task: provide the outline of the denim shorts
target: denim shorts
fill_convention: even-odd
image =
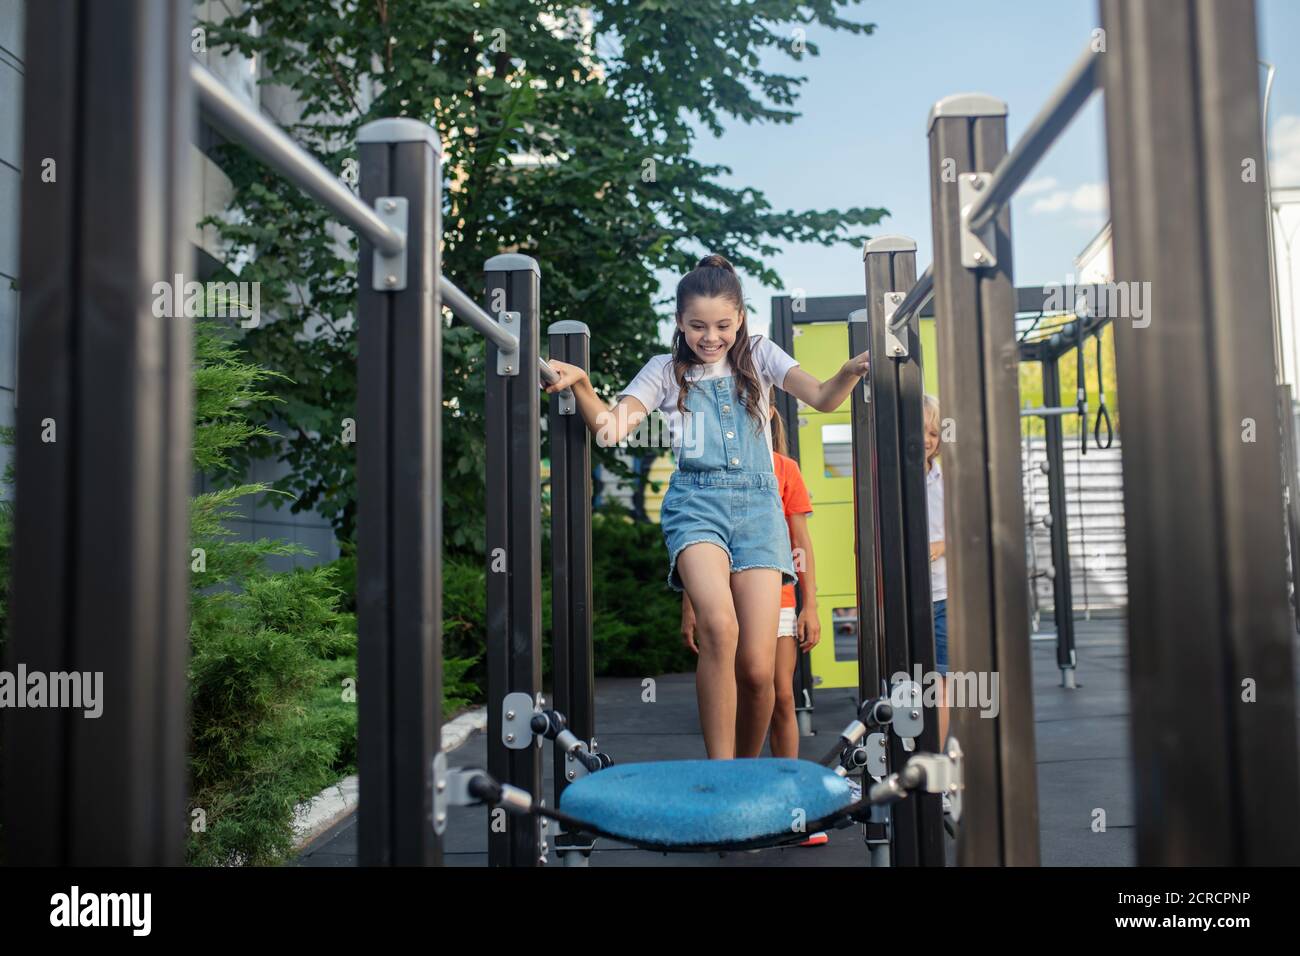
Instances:
[[[731,573],[753,568],[780,569],[782,585],[795,582],[789,535],[775,473],[714,470],[700,471],[680,470],[673,473],[661,508],[661,524],[669,555],[668,586],[677,591],[685,590],[675,565],[679,554],[687,546],[701,542],[715,543],[729,555]]]

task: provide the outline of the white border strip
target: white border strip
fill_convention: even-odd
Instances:
[[[356,809],[359,796],[359,777],[352,775],[325,789],[315,797],[298,805],[295,811],[294,829],[295,833],[295,851],[300,850],[321,834],[331,828]],[[475,733],[485,731],[487,722],[486,708],[479,708],[462,714],[442,727],[442,751],[449,752],[458,749]]]

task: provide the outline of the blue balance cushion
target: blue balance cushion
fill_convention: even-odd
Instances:
[[[783,758],[757,759],[668,761],[613,766],[579,779],[564,789],[559,809],[616,837],[657,846],[711,846],[736,843],[801,832],[795,828],[835,813],[854,802],[847,782],[830,770],[813,762]]]

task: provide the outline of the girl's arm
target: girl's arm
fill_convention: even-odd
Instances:
[[[834,376],[823,383],[799,366],[791,367],[781,386],[784,390],[820,412],[831,412],[837,409],[861,378],[869,369],[868,352],[864,352],[848,360]]]
[[[807,516],[803,514],[791,514],[788,518],[792,546],[796,554],[802,556],[803,570],[796,569],[798,584],[803,600],[803,607],[805,611],[810,609],[815,612],[817,606],[816,599],[816,585],[815,564],[812,541],[807,521]]]
[[[793,514],[788,517],[792,546],[802,558],[803,571],[796,569],[800,591],[803,600],[797,624],[797,635],[801,651],[809,651],[820,642],[820,625],[816,595],[816,580],[812,541],[805,514]]]
[[[589,429],[595,436],[598,444],[604,447],[615,446],[649,414],[640,399],[627,395],[611,407],[596,393],[585,370],[580,367],[549,358],[549,363],[560,376],[554,384],[542,386],[548,394],[571,388],[579,411]]]

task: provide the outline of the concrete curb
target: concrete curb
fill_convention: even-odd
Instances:
[[[298,805],[294,818],[295,850],[299,851],[312,841],[338,823],[355,810],[359,799],[359,777],[352,775],[325,789],[315,797]],[[462,714],[442,727],[442,751],[450,752],[462,746],[474,733],[484,731],[487,723],[486,708],[479,708]]]

